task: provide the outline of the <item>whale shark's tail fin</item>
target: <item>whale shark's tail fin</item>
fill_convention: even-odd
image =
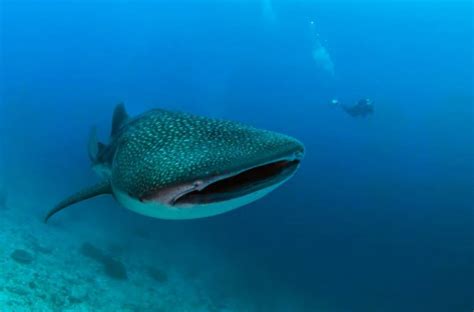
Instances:
[[[49,218],[58,212],[68,207],[81,201],[95,197],[100,195],[109,194],[113,193],[112,192],[110,183],[107,179],[93,186],[86,188],[71,196],[62,201],[51,210],[47,214],[44,220],[46,224]]]

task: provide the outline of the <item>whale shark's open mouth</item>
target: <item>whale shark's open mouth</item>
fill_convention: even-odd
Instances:
[[[174,199],[173,206],[179,206],[207,204],[226,201],[247,195],[282,182],[294,174],[299,165],[300,160],[281,160],[248,169],[231,176],[226,177],[221,179],[217,179],[213,182],[200,189],[191,190],[182,194]]]

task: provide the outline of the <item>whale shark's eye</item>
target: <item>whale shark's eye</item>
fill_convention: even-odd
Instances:
[[[201,180],[198,180],[194,182],[193,185],[195,189],[200,189],[200,187],[205,183]]]

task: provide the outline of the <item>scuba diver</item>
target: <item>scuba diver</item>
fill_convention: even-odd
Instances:
[[[340,104],[338,100],[336,99],[331,100],[331,105],[340,105],[344,111],[348,114],[353,117],[365,117],[374,113],[374,107],[373,102],[372,100],[368,98],[363,98],[365,99],[360,99],[356,104],[352,106],[348,106]]]

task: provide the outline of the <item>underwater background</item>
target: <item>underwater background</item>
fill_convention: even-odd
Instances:
[[[157,1],[0,0],[0,311],[337,311],[438,311],[442,312],[471,311],[474,307],[474,215],[473,6],[471,1],[426,0],[404,1],[292,1],[288,0],[208,1]],[[47,226],[41,221],[47,211],[68,195],[98,181],[90,166],[86,148],[90,127],[97,124],[102,141],[107,141],[113,108],[122,100],[132,116],[155,107],[238,121],[291,135],[305,143],[307,153],[297,174],[280,189],[251,205],[212,218],[178,221],[151,219],[124,209],[107,196],[83,202],[55,216]],[[352,118],[330,100],[350,105],[367,96],[374,101],[375,113],[364,118]]]

